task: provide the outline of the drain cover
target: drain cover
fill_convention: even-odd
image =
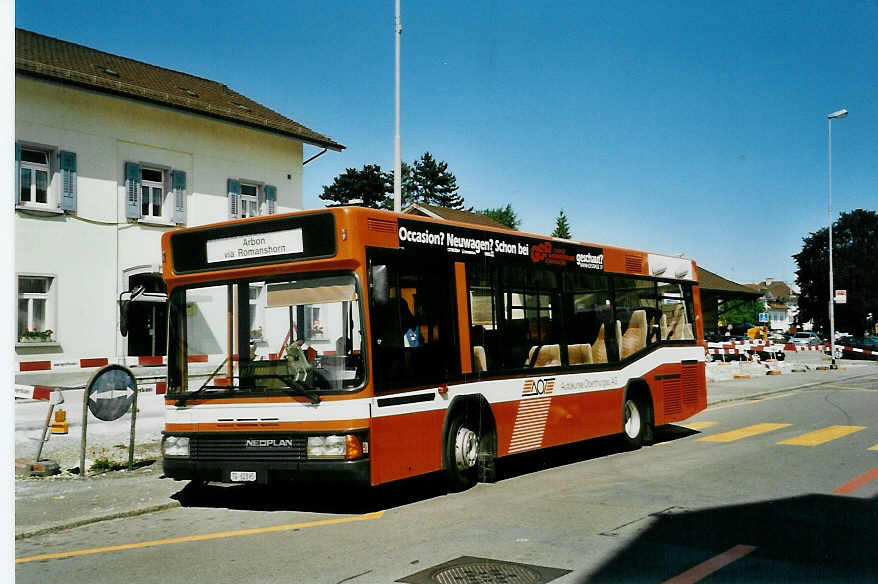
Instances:
[[[482,558],[464,556],[424,570],[396,581],[410,584],[544,584],[570,572],[567,570]]]

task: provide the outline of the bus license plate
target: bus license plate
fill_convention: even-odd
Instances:
[[[230,480],[233,482],[251,482],[256,481],[256,471],[230,471]]]

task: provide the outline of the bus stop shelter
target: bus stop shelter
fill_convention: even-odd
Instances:
[[[704,324],[705,331],[717,329],[719,318],[727,311],[746,302],[759,299],[763,293],[722,277],[700,266],[698,266],[698,274]]]

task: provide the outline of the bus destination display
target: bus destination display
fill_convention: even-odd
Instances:
[[[266,233],[260,233],[242,236],[237,236],[208,240],[206,244],[207,263],[212,263],[240,259],[259,258],[282,255],[293,253],[301,253],[303,249],[302,228]]]
[[[336,254],[335,223],[334,216],[329,213],[316,213],[307,215],[279,217],[275,219],[183,231],[171,235],[173,266],[176,273],[187,273],[244,266],[332,257]]]

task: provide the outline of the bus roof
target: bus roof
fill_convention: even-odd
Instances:
[[[462,259],[479,254],[494,257],[499,253],[517,259],[530,258],[530,262],[554,265],[575,265],[590,270],[696,281],[698,272],[694,261],[683,257],[516,231],[510,229],[353,206],[344,206],[264,216],[181,229],[166,233],[162,237],[165,280],[190,274],[240,269],[252,274],[278,264],[301,263],[325,265],[347,260],[349,265],[358,265],[365,246],[442,250],[459,255]]]

